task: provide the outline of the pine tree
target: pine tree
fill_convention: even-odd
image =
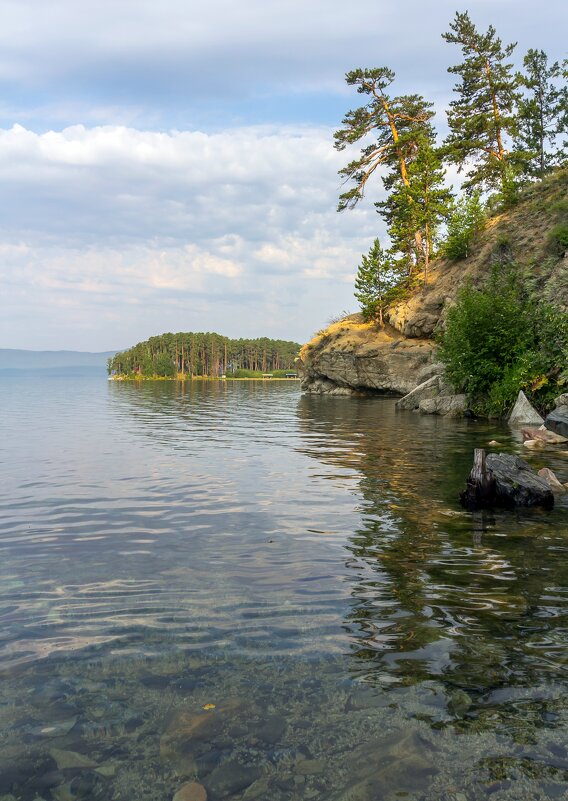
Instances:
[[[409,181],[407,186],[397,181],[387,200],[376,204],[389,226],[388,231],[391,240],[393,254],[399,254],[397,262],[400,269],[410,273],[423,267],[425,282],[437,233],[441,223],[449,216],[452,199],[452,193],[444,184],[445,172],[439,151],[435,145],[435,135],[431,126],[425,126],[416,142],[416,154],[409,164],[408,173]],[[416,253],[414,235],[416,231],[420,231],[422,247],[420,251]]]
[[[347,113],[342,121],[343,125],[334,135],[336,149],[342,151],[349,145],[363,141],[359,156],[338,172],[347,182],[353,181],[354,185],[339,196],[338,211],[354,207],[363,197],[367,182],[379,167],[385,166],[394,180],[400,179],[403,185],[409,185],[408,169],[410,160],[415,156],[417,149],[416,141],[420,130],[433,117],[432,104],[427,102],[419,95],[390,96],[387,92],[396,75],[387,67],[371,69],[357,69],[347,73],[345,82],[356,87],[359,94],[365,95],[368,99],[364,105]],[[415,231],[416,249],[422,249],[420,233]],[[375,141],[365,144],[369,136],[375,136]]]
[[[395,167],[404,183],[408,183],[408,159],[412,152],[411,132],[413,127],[426,122],[434,116],[430,106],[417,96],[390,97],[386,91],[393,82],[396,75],[390,69],[383,67],[372,69],[356,69],[346,74],[346,83],[356,87],[358,93],[366,96],[368,100],[364,105],[347,113],[342,122],[343,126],[334,135],[336,149],[343,151],[348,145],[357,143],[371,135],[376,136],[376,142],[362,145],[360,157],[352,161],[338,173],[348,181],[354,181],[355,185],[340,195],[338,210],[354,207],[363,197],[366,183],[378,167],[385,165],[390,168]]]
[[[519,103],[519,145],[525,154],[525,165],[524,170],[529,176],[541,178],[559,162],[560,155],[554,148],[557,136],[565,130],[562,109],[563,91],[555,83],[560,75],[560,66],[558,62],[549,65],[546,53],[542,50],[530,49],[524,58],[525,73],[518,73],[518,82],[525,88],[526,93]]]
[[[383,314],[386,307],[393,296],[393,292],[398,284],[400,277],[390,263],[387,255],[381,247],[379,239],[376,238],[367,255],[363,255],[357,272],[354,295],[361,305],[364,320],[378,322],[379,326],[384,326]]]
[[[507,170],[512,163],[508,149],[508,140],[516,135],[516,124],[514,111],[518,96],[515,76],[512,71],[513,65],[507,62],[517,44],[503,45],[492,25],[483,35],[477,31],[467,12],[458,12],[450,26],[451,31],[442,35],[445,41],[461,45],[464,58],[463,63],[449,68],[449,72],[460,76],[461,80],[454,88],[459,98],[450,103],[448,118],[450,133],[446,140],[446,154],[449,161],[457,164],[460,171],[467,161],[473,161],[473,166],[467,174],[468,179],[464,184],[464,188],[477,186],[502,189],[507,179]]]

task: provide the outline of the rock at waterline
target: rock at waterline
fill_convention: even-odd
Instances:
[[[563,494],[567,491],[565,485],[560,482],[554,472],[548,468],[543,468],[537,472],[539,476],[545,479],[553,492],[557,494]]]
[[[419,410],[421,414],[433,414],[443,416],[458,417],[462,417],[467,407],[467,399],[465,394],[442,396],[434,398],[423,400],[419,403]]]
[[[553,445],[558,444],[562,444],[568,441],[568,439],[544,427],[539,428],[522,428],[521,433],[525,441],[541,440],[546,444]]]
[[[517,399],[508,421],[510,425],[514,426],[519,425],[540,425],[544,423],[543,419],[530,403],[522,390],[520,390]]]
[[[563,437],[568,437],[568,406],[566,405],[559,406],[546,417],[545,424],[546,429],[550,430]]]
[[[545,449],[545,444],[544,440],[540,439],[530,439],[523,442],[523,446],[529,449],[537,450],[538,449]]]
[[[471,511],[483,508],[502,507],[507,508],[540,506],[550,510],[554,505],[554,496],[548,481],[535,473],[530,466],[520,457],[508,454],[490,454],[486,457],[484,449],[476,449],[474,453],[474,465],[467,482],[466,488],[460,495],[460,504]]]

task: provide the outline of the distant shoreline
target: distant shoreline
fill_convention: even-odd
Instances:
[[[234,377],[228,376],[224,377],[204,376],[155,376],[149,377],[116,375],[107,377],[109,381],[128,381],[137,382],[160,381],[227,381],[231,382],[236,381],[261,381],[266,382],[289,381],[300,381],[299,377],[238,377]]]

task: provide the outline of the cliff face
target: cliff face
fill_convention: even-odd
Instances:
[[[494,266],[514,263],[518,269],[526,271],[537,295],[564,307],[568,307],[568,254],[557,247],[551,237],[554,226],[566,219],[568,214],[568,169],[556,172],[543,183],[526,188],[519,204],[512,210],[491,219],[472,246],[472,252],[468,258],[455,262],[439,259],[433,262],[426,282],[408,298],[387,310],[384,330],[363,322],[361,315],[352,315],[320,332],[301,349],[298,368],[303,380],[302,387],[307,392],[342,394],[370,390],[406,394],[441,370],[436,363],[435,332],[444,325],[445,316],[466,280],[482,287]]]
[[[434,374],[432,368],[435,363],[435,345],[430,339],[408,338],[389,325],[379,331],[373,325],[365,323],[360,315],[354,315],[332,325],[318,335],[302,348],[298,368],[302,376],[302,389],[311,392],[338,394],[348,394],[352,391],[372,390],[405,394]]]

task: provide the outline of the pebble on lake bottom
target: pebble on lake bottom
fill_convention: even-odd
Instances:
[[[173,801],[207,801],[207,793],[204,787],[197,782],[190,782],[183,785],[176,793],[173,798]]]

